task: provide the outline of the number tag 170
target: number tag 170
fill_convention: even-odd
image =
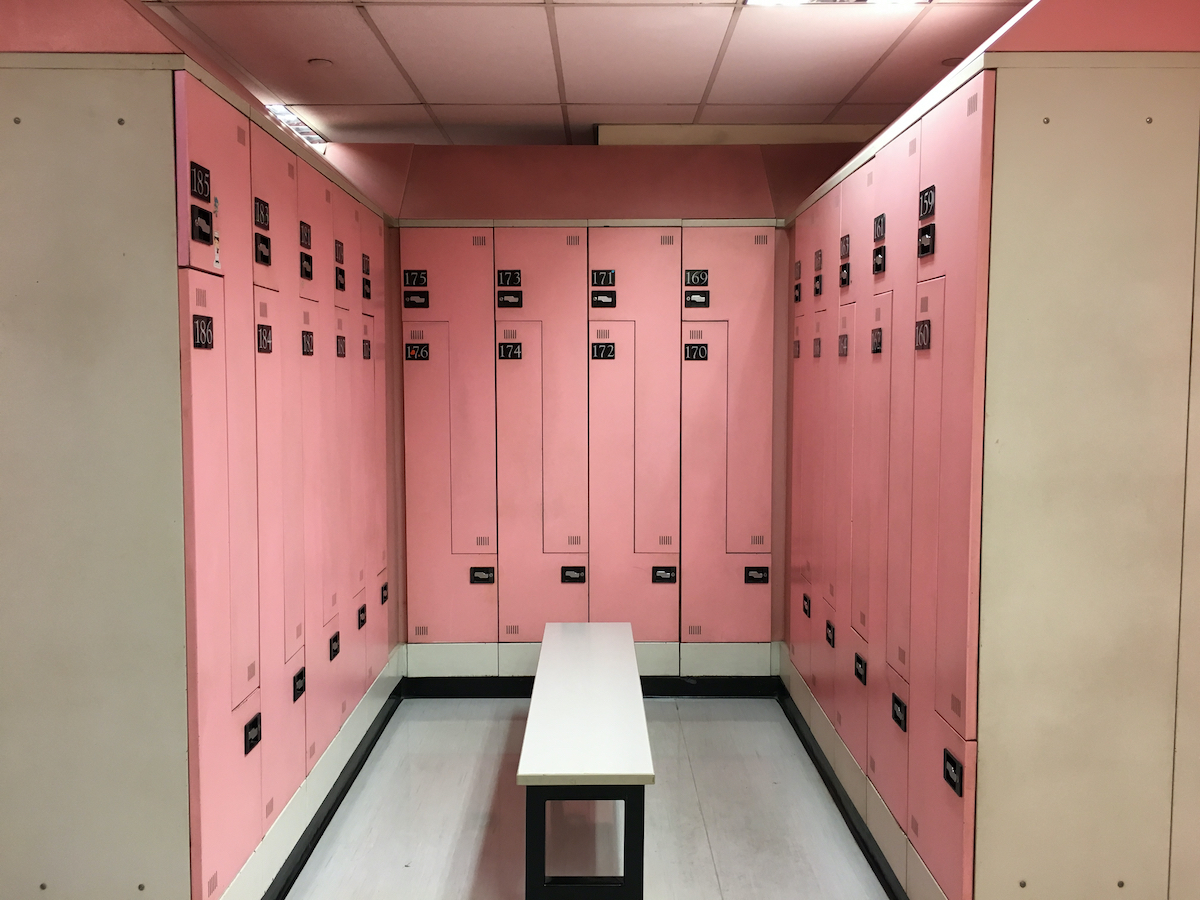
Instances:
[[[684,346],[684,361],[706,361],[708,358],[708,347],[707,343],[686,343]]]

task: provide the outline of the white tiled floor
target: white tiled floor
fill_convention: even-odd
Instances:
[[[646,700],[657,783],[646,790],[646,900],[775,900],[885,900],[885,895],[778,705],[772,700]],[[522,900],[524,892],[524,791],[514,783],[528,700],[405,700],[398,710],[288,897],[297,900]]]

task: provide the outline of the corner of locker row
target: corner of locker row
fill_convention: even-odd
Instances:
[[[630,621],[637,641],[767,642],[771,639],[772,377],[777,238],[774,224],[724,227],[591,227],[401,228],[402,315],[408,635],[411,642],[539,642],[547,621]]]

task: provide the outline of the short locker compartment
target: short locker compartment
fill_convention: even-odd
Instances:
[[[252,208],[252,253],[255,284],[275,290],[295,290],[300,273],[296,265],[298,249],[298,210],[297,161],[295,155],[257,125],[251,124],[250,129]]]
[[[362,304],[359,274],[361,266],[361,233],[362,205],[340,189],[334,189],[333,196],[334,277],[334,304],[346,312],[337,314],[343,319],[338,335],[345,340],[344,355],[339,356],[338,381],[339,414],[345,417],[339,428],[344,463],[339,470],[344,478],[343,497],[346,528],[339,549],[339,567],[349,595],[356,594],[366,588],[365,517],[361,508],[365,443],[362,425],[363,417],[361,390],[361,323]]]
[[[868,662],[868,645],[855,629],[844,627],[838,630],[838,640],[834,654],[836,671],[834,688],[835,696],[835,711],[832,718],[836,729],[862,770],[867,771],[868,692],[869,676],[882,677],[882,673],[871,672]]]
[[[809,558],[812,539],[810,533],[811,514],[810,431],[808,414],[812,376],[810,324],[813,317],[800,315],[793,319],[792,365],[793,409],[791,440],[790,560],[788,594],[788,643],[792,663],[806,682],[811,682],[811,650],[810,645],[812,604],[811,569]]]
[[[867,774],[898,823],[907,831],[908,825],[908,718],[909,686],[890,665],[883,664],[868,673]]]
[[[405,455],[409,640],[415,642],[495,642],[497,638],[496,531],[496,450],[493,263],[491,229],[401,229],[401,242],[405,439]]]
[[[495,347],[497,428],[498,570],[500,641],[540,642],[545,622],[588,620],[588,433],[587,248],[583,228],[503,228],[495,231]]]
[[[288,265],[294,265],[298,276],[301,296],[313,300],[332,302],[335,285],[334,281],[333,194],[334,186],[307,163],[297,159],[298,218],[297,238],[299,246],[298,257],[288,261]],[[276,253],[281,265],[284,259]]]

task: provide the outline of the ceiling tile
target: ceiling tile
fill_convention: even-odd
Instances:
[[[428,103],[524,103],[557,102],[559,98],[545,7],[447,6],[372,6],[370,14]]]
[[[816,4],[799,7],[746,7],[741,14],[710,96],[712,103],[800,104],[840,102],[925,6],[904,4],[844,4]]]
[[[571,104],[568,108],[572,127],[579,125],[589,128],[596,124],[683,124],[692,122],[696,111],[696,104],[671,105],[645,104],[609,105],[601,104]]]
[[[308,124],[330,141],[345,143],[405,142],[424,143],[445,143],[443,139],[422,106],[418,104],[375,104],[369,105],[296,105],[291,108]]]
[[[885,125],[889,124],[908,108],[909,104],[862,104],[850,103],[841,107],[831,120],[831,124],[874,124]]]
[[[728,105],[722,104],[708,104],[701,115],[700,122],[706,124],[821,124],[835,107],[831,104],[777,104],[773,105],[751,104]]]
[[[935,4],[851,99],[857,102],[900,102],[911,104],[951,71],[952,66],[943,66],[943,59],[966,57],[1022,8],[1025,4],[999,5],[960,2]]]
[[[250,4],[190,3],[179,11],[246,70],[287,103],[403,103],[417,100],[353,5],[329,5],[310,3],[286,5],[267,2]],[[307,64],[310,58],[330,59],[334,65],[318,68]]]
[[[567,101],[571,103],[617,104],[624,103],[696,103],[701,99],[733,9],[728,7],[678,6],[574,7],[556,7],[556,19],[562,56]]]

